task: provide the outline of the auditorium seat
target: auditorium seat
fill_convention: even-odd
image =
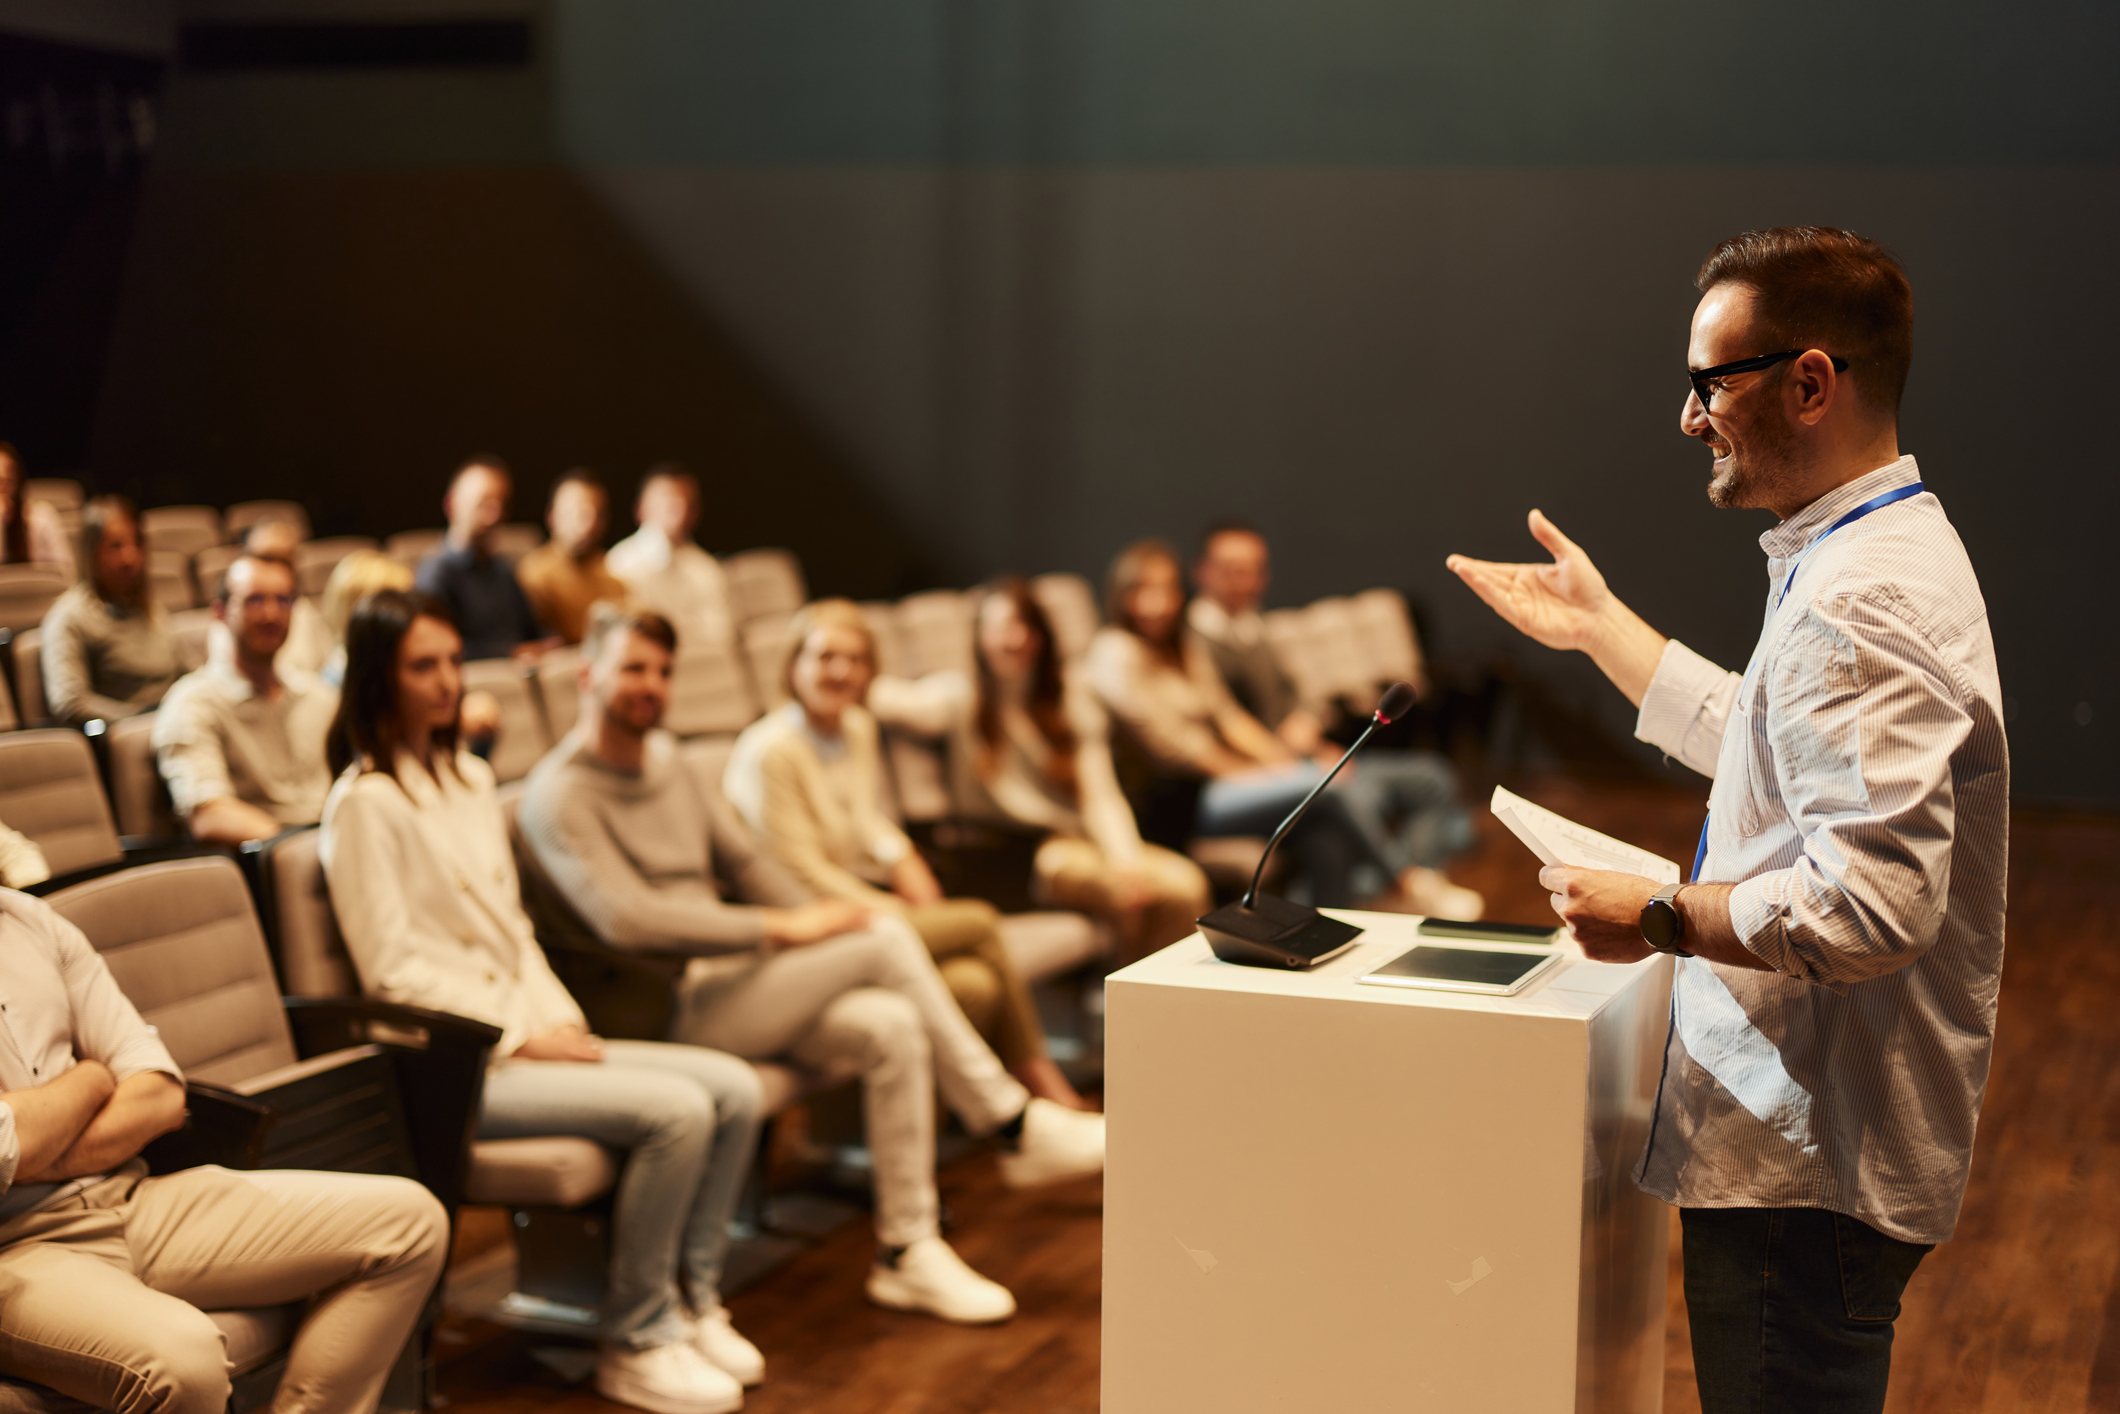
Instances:
[[[312,597],[321,595],[337,565],[348,556],[358,551],[374,551],[380,548],[379,542],[369,536],[337,536],[304,542],[296,547],[294,554],[298,594]]]
[[[41,501],[62,509],[80,510],[86,499],[81,481],[64,478],[29,478],[22,483],[22,495],[25,502]]]
[[[671,698],[663,725],[680,737],[738,733],[760,715],[747,672],[733,651],[720,645],[680,647],[675,659]]]
[[[227,539],[239,540],[256,524],[266,521],[275,521],[293,525],[299,533],[299,538],[305,541],[312,535],[312,525],[306,508],[299,501],[280,499],[239,502],[229,506],[223,519]]]
[[[41,628],[28,628],[14,632],[9,646],[18,715],[25,726],[36,727],[48,722],[51,716],[42,683],[41,646]]]
[[[916,677],[945,670],[974,674],[973,594],[964,591],[938,590],[910,596],[898,602],[897,615],[900,639],[906,660],[903,675]]]
[[[493,530],[489,544],[491,553],[496,557],[512,565],[524,556],[544,543],[546,534],[544,527],[533,523],[511,523],[498,524]]]
[[[156,548],[148,553],[147,575],[150,599],[168,613],[195,608],[199,601],[198,591],[192,577],[190,553]]]
[[[757,618],[743,624],[740,630],[743,651],[758,702],[763,710],[770,710],[787,700],[785,681],[787,663],[794,647],[789,636],[793,615],[776,613]]]
[[[22,725],[17,709],[13,693],[4,682],[0,682],[0,733],[14,731]]]
[[[1094,590],[1085,578],[1071,573],[1051,573],[1035,577],[1030,584],[1032,593],[1052,625],[1056,649],[1064,661],[1076,660],[1087,651],[1091,639],[1101,624],[1101,615]]]
[[[20,631],[38,626],[54,601],[70,586],[65,573],[54,566],[42,564],[0,564],[0,630]]]
[[[185,1071],[191,1124],[148,1147],[156,1172],[210,1162],[238,1169],[289,1168],[392,1174],[422,1180],[454,1215],[463,1183],[465,1140],[474,1118],[495,1028],[437,1013],[359,1001],[302,1002],[282,997],[250,891],[233,859],[209,855],[122,870],[49,894],[50,905],[89,937],[113,977]],[[236,1334],[256,1363],[238,1373],[238,1408],[270,1402],[301,1307],[246,1316]],[[393,1377],[393,1394],[421,1401],[427,1382],[421,1372],[431,1325],[424,1322]],[[388,1041],[369,1036],[378,1023],[389,1027]]]
[[[859,605],[875,642],[877,676],[915,676],[915,670],[910,667],[911,659],[903,643],[897,604],[883,601],[868,601]]]
[[[1423,657],[1413,620],[1404,596],[1395,589],[1377,588],[1352,596],[1348,602],[1362,659],[1369,667],[1373,681],[1386,684],[1402,680],[1416,683],[1423,675]]]
[[[55,878],[116,863],[125,856],[88,737],[67,728],[41,728],[0,734],[0,820],[31,839],[42,851]]]
[[[197,552],[192,559],[193,578],[198,590],[201,603],[210,603],[218,597],[225,572],[229,564],[244,552],[240,544],[225,544],[208,547]]]
[[[581,656],[579,648],[569,646],[554,649],[546,653],[538,662],[535,678],[541,705],[551,739],[556,743],[574,728],[579,715],[580,699],[578,672]]]
[[[200,550],[225,542],[221,512],[209,505],[178,505],[143,509],[140,514],[140,531],[144,545],[151,552],[167,552],[181,555],[186,561]]]
[[[104,760],[116,827],[121,837],[143,841],[175,839],[183,834],[165,783],[158,769],[152,738],[156,715],[151,712],[109,723],[103,734]]]
[[[208,657],[210,640],[215,621],[214,612],[209,606],[176,611],[168,615],[167,627],[176,646],[178,659],[184,671],[189,672],[203,665]]]
[[[484,659],[463,664],[463,686],[466,693],[481,691],[490,695],[500,706],[500,727],[488,758],[498,782],[511,782],[524,777],[550,747],[545,718],[538,702],[530,675],[534,671],[510,659]]]
[[[418,565],[442,546],[448,534],[444,528],[404,530],[389,536],[384,543],[384,552],[405,566],[416,569]]]
[[[759,548],[728,556],[722,563],[728,586],[731,612],[739,626],[770,615],[784,618],[799,609],[808,597],[800,562],[792,552],[781,548]]]

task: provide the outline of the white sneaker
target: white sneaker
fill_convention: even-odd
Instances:
[[[1106,1126],[1104,1115],[1072,1110],[1040,1098],[1031,1098],[1025,1111],[1022,1133],[1016,1149],[999,1155],[1001,1174],[1009,1185],[1020,1188],[1045,1184],[1101,1173],[1104,1167]]]
[[[1399,878],[1399,887],[1413,911],[1424,916],[1465,922],[1476,921],[1482,917],[1485,905],[1483,896],[1471,889],[1454,884],[1438,870],[1416,866],[1408,868]]]
[[[743,1406],[743,1389],[734,1377],[708,1362],[690,1341],[680,1341],[646,1350],[608,1347],[600,1357],[596,1372],[596,1388],[605,1398],[659,1414],[730,1414]]]
[[[974,1271],[939,1237],[926,1237],[907,1246],[892,1264],[879,1257],[867,1277],[866,1294],[875,1303],[892,1309],[925,1311],[948,1321],[966,1324],[983,1324],[1006,1320],[1016,1312],[1016,1301],[1007,1289]]]
[[[695,1318],[692,1325],[690,1339],[693,1346],[708,1362],[736,1379],[744,1387],[754,1386],[764,1381],[765,1363],[762,1354],[754,1344],[734,1330],[730,1315],[725,1307],[717,1305],[710,1311]]]

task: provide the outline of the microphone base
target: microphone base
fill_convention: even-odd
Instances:
[[[1284,970],[1307,970],[1345,950],[1364,930],[1301,905],[1268,895],[1257,895],[1250,909],[1236,902],[1216,909],[1196,920],[1216,956],[1225,962]]]

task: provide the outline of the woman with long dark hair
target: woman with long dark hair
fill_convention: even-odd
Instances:
[[[947,740],[953,812],[958,819],[993,822],[1039,833],[1029,890],[1038,902],[1086,911],[1109,921],[1119,938],[1119,963],[1129,962],[1190,934],[1212,900],[1206,877],[1191,859],[1143,840],[1114,772],[1104,712],[1090,691],[1063,668],[1049,619],[1024,579],[1012,575],[991,583],[979,600],[975,621],[975,675],[937,672],[915,682],[882,679],[870,690],[870,708],[884,724]]]
[[[338,921],[366,992],[386,999],[472,1017],[501,1028],[478,1122],[481,1138],[576,1134],[629,1151],[618,1194],[597,1385],[604,1396],[663,1414],[718,1414],[741,1406],[743,1385],[763,1378],[763,1358],[732,1327],[717,1294],[729,1221],[757,1142],[761,1095],[755,1071],[734,1057],[699,1047],[596,1037],[544,958],[522,904],[492,769],[460,747],[462,640],[443,605],[424,595],[385,590],[360,602],[347,626],[345,683],[327,749],[337,779],[323,812],[321,853]]]

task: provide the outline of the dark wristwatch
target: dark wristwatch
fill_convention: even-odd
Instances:
[[[1670,884],[1659,889],[1644,906],[1640,915],[1640,928],[1643,939],[1654,951],[1678,957],[1693,957],[1693,953],[1679,946],[1685,935],[1684,918],[1675,905],[1675,899],[1684,884]]]

